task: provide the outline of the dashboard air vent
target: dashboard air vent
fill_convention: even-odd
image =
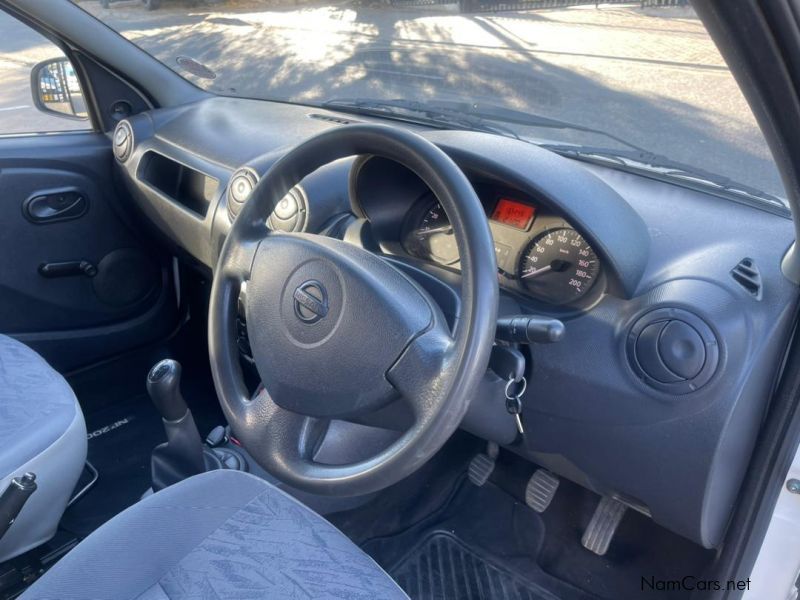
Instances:
[[[704,320],[694,313],[675,307],[665,307],[646,313],[637,320],[629,332],[626,343],[628,356],[633,370],[645,384],[660,391],[675,395],[687,394],[698,390],[710,380],[716,371],[719,361],[719,343],[714,332]]]
[[[308,203],[304,190],[299,186],[294,186],[277,205],[267,220],[267,225],[271,230],[291,232],[304,231],[307,219]]]
[[[240,168],[232,175],[228,185],[227,196],[227,208],[229,219],[232,223],[240,211],[244,203],[248,199],[259,180],[258,174],[248,168]]]
[[[305,227],[308,209],[307,199],[304,190],[299,186],[294,186],[278,204],[268,218],[266,224],[272,230],[291,232],[303,231]],[[248,200],[259,181],[258,173],[247,167],[243,167],[234,172],[230,179],[227,190],[227,211],[230,222],[234,221],[244,204]]]
[[[760,272],[756,265],[754,260],[750,258],[743,258],[731,271],[731,275],[736,282],[742,287],[752,296],[760,301],[762,294],[762,282]]]
[[[130,156],[132,152],[134,140],[132,127],[128,121],[123,120],[119,122],[115,129],[112,142],[113,152],[116,158],[121,162],[125,162]]]
[[[310,118],[334,123],[342,125],[359,123],[359,121],[350,119],[343,117],[337,117],[330,115],[326,115],[318,113],[312,113],[308,114],[309,119]]]

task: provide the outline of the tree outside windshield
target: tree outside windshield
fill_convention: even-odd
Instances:
[[[537,4],[561,5],[575,2],[530,2],[521,10],[501,10],[509,6],[482,0],[441,5],[444,0],[344,0],[332,2],[241,0],[201,4],[162,0],[159,10],[148,11],[140,1],[113,1],[107,9],[93,1],[79,1],[79,5],[200,87],[220,94],[314,104],[345,98],[443,100],[503,106],[606,131],[653,152],[783,197],[784,193],[775,165],[749,108],[726,65],[692,8],[687,6],[651,6],[657,2],[606,4],[530,9]],[[525,137],[538,140],[619,147],[600,137],[580,132],[506,125]],[[207,68],[207,73],[186,58]]]

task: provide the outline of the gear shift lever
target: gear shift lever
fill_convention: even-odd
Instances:
[[[181,365],[176,360],[166,359],[156,364],[148,373],[146,385],[149,394],[155,406],[161,415],[166,432],[167,442],[156,447],[153,451],[151,461],[151,469],[153,489],[157,491],[186,478],[205,471],[205,466],[202,442],[195,422],[180,392]]]
[[[168,421],[179,421],[187,412],[188,408],[180,392],[181,364],[171,359],[166,359],[157,363],[148,374],[146,386],[149,394],[157,409],[164,419]]]

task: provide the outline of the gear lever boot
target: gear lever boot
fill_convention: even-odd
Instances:
[[[157,491],[193,475],[204,472],[205,466],[202,441],[192,415],[180,393],[181,364],[174,360],[166,359],[156,364],[149,372],[146,384],[148,392],[157,410],[161,414],[167,438],[167,442],[156,447],[153,451],[151,459],[152,490]]]

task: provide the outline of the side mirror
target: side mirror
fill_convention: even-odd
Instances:
[[[43,112],[77,120],[86,120],[88,116],[85,101],[76,72],[68,59],[63,57],[41,61],[33,67],[31,74],[32,93],[34,105]]]

